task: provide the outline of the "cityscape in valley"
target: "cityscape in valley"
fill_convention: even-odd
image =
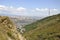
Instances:
[[[60,40],[60,6],[59,3],[60,5],[60,0],[0,0],[0,40]]]

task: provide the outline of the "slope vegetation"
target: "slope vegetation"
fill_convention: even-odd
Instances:
[[[25,31],[27,32],[23,33],[24,37],[28,40],[60,40],[60,14],[56,15],[55,15],[47,17],[43,19],[39,20],[38,21],[28,25],[27,24],[24,28],[27,30]]]
[[[17,30],[16,27],[9,18],[9,17],[4,16],[0,16],[0,40],[24,40],[20,34]]]

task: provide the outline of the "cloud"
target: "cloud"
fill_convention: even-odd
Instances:
[[[36,11],[40,11],[40,9],[38,8],[36,8]]]
[[[17,7],[17,12],[23,13],[22,12],[24,13],[26,10],[26,8],[20,7],[18,9]]]
[[[8,7],[4,6],[5,5],[0,5],[0,10],[7,10]]]
[[[26,10],[27,9],[23,7],[15,8],[12,6],[8,7],[3,5],[0,5],[0,11],[7,11],[11,13],[24,13]]]
[[[47,11],[49,9],[47,8],[37,8],[34,10],[39,11]]]
[[[16,14],[21,15],[19,14],[30,16],[49,16],[49,9],[50,11],[50,15],[54,15],[60,12],[60,10],[53,8],[54,9],[44,8],[39,8],[29,9],[22,7],[20,7],[16,8],[12,6],[8,7],[9,6],[0,5],[0,13],[5,13]]]
[[[36,8],[33,10],[31,11],[38,11],[43,12],[51,10],[52,11],[58,11],[58,9],[52,8],[54,9],[44,8]]]
[[[55,8],[51,9],[47,8],[36,8],[31,11],[34,12],[36,15],[41,16],[49,16],[49,12],[50,10],[50,15],[54,15],[59,13],[60,10],[59,10]]]
[[[58,10],[54,8],[53,10],[55,11],[59,11]]]
[[[45,8],[34,8],[36,9],[32,10],[32,12],[50,12],[48,11],[52,12],[57,11],[59,10],[54,8],[53,9]]]

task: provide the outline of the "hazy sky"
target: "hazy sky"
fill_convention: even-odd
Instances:
[[[31,16],[47,16],[48,14],[49,8],[50,10],[52,15],[60,12],[60,0],[0,0],[0,14],[5,14],[3,13],[10,14],[20,15]]]

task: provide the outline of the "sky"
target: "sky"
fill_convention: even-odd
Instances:
[[[15,15],[19,15],[28,16],[48,16],[49,14],[49,10],[51,14],[49,15],[52,15],[60,13],[60,0],[0,0],[0,14]]]

